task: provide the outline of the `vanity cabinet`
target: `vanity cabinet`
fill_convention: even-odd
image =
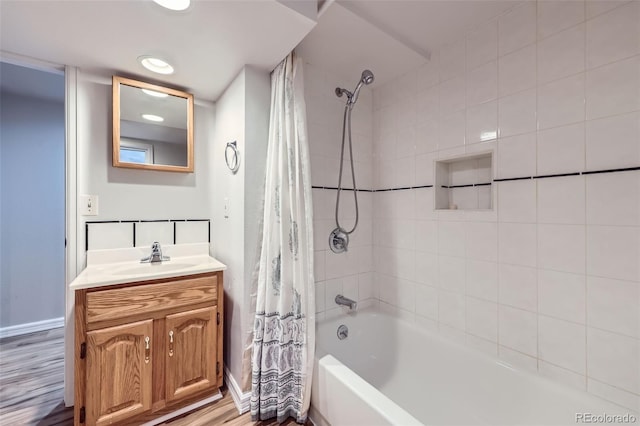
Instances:
[[[222,384],[222,328],[223,300],[222,271],[211,273],[77,290],[75,306],[76,343],[75,366],[75,425],[94,425],[143,423],[213,395]]]

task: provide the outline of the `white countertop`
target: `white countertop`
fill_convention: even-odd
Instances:
[[[150,248],[134,248],[103,250],[91,250],[87,252],[87,266],[73,281],[70,285],[71,290],[84,289],[110,285],[151,280],[226,270],[226,265],[209,255],[209,243],[204,243],[191,244],[171,245],[162,246],[163,254],[171,259],[160,263],[140,263],[140,259],[150,254]]]

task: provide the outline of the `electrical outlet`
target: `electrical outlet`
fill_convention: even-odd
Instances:
[[[98,195],[82,195],[80,198],[80,214],[86,216],[98,216]]]

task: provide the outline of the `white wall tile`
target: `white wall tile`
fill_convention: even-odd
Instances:
[[[440,91],[439,86],[435,86],[422,91],[418,92],[416,96],[416,124],[421,124],[431,120],[437,119],[439,116],[439,95]]]
[[[466,331],[473,335],[493,342],[497,342],[498,328],[498,308],[496,303],[478,299],[471,297],[466,297]]]
[[[538,189],[538,223],[585,224],[585,176],[568,176],[566,177],[538,179],[537,187]]]
[[[577,324],[544,316],[539,316],[539,357],[541,359],[581,374],[585,374],[586,367],[585,356],[586,326]]]
[[[315,297],[316,313],[323,312],[326,310],[325,282],[315,282]]]
[[[447,116],[455,112],[465,108],[465,80],[464,75],[447,80],[439,85],[440,116]]]
[[[459,330],[464,330],[465,326],[465,296],[462,294],[439,290],[438,294],[439,322],[443,325],[447,325]]]
[[[499,193],[498,202],[498,212],[500,222],[536,223],[537,212],[536,208],[537,196],[537,180],[528,179],[530,180],[524,180],[500,182],[496,185]]]
[[[466,100],[467,106],[471,106],[497,99],[498,75],[498,63],[494,59],[493,61],[468,71],[467,75],[466,90]]]
[[[541,360],[538,363],[538,370],[540,375],[542,376],[571,387],[584,391],[586,390],[586,379],[585,375],[576,373]]]
[[[586,170],[600,170],[616,168],[633,167],[640,163],[640,113],[636,112],[628,114],[615,116],[586,122]]]
[[[577,323],[585,324],[585,319],[586,287],[585,277],[586,276],[542,269],[538,269],[538,303],[539,313]]]
[[[538,372],[537,371],[537,366],[538,362],[537,358],[522,353],[511,349],[505,346],[499,346],[499,358],[504,362],[508,364],[513,368],[520,371],[526,371],[534,373]]]
[[[133,247],[133,223],[95,223],[93,224],[88,224],[88,250],[104,249],[127,248]]]
[[[463,257],[465,256],[465,224],[462,222],[444,222],[440,221],[438,225],[438,252],[443,255]]]
[[[560,174],[565,173],[583,171],[585,166],[585,124],[582,122],[575,124],[539,131],[537,135],[537,167],[538,175]]]
[[[606,384],[591,378],[587,378],[587,387],[589,392],[604,399],[615,403],[619,405],[633,409],[640,406],[640,396]]]
[[[156,241],[162,245],[173,244],[174,242],[174,226],[173,222],[164,221],[166,222],[141,222],[135,224],[136,238],[135,243],[137,247],[150,247]]]
[[[464,145],[465,141],[465,111],[459,111],[441,119],[439,130],[439,149],[445,149],[454,147]]]
[[[415,223],[415,247],[416,251],[421,252],[437,253],[438,247],[438,221],[431,221],[417,220]]]
[[[467,109],[466,120],[466,143],[469,144],[496,139],[497,135],[497,112],[497,101],[492,101],[472,107]]]
[[[497,301],[498,289],[498,265],[494,262],[487,262],[483,261],[467,260],[466,267],[466,294],[478,298],[491,301]]]
[[[438,319],[438,292],[437,288],[425,285],[415,285],[415,313],[423,317],[434,319]]]
[[[499,55],[507,54],[536,41],[536,2],[526,2],[509,11],[500,17],[498,22],[499,28]]]
[[[601,225],[627,225],[640,226],[640,171],[634,172],[595,174],[586,176],[586,216],[588,224]]]
[[[537,312],[537,270],[533,268],[503,264],[499,265],[499,303],[533,312]]]
[[[499,308],[499,341],[501,345],[533,357],[537,357],[537,315],[530,312],[501,305]]]
[[[503,56],[499,58],[499,86],[498,95],[502,97],[528,89],[536,86],[536,44],[532,44],[521,49]]]
[[[560,126],[584,120],[585,114],[585,77],[583,73],[557,80],[539,87],[538,90],[538,129],[543,129]]]
[[[588,68],[593,68],[638,54],[640,50],[640,3],[633,1],[625,5],[586,22],[586,43],[587,55],[586,62]]]
[[[594,226],[588,225],[587,230],[587,275],[633,281],[640,281],[640,244],[640,228],[632,227]]]
[[[418,90],[423,90],[436,85],[439,83],[439,61],[438,52],[433,52],[431,55],[430,60],[420,67],[418,69],[416,73],[416,83]]]
[[[586,0],[586,18],[589,19],[607,12],[613,9],[621,6],[625,4],[629,3],[629,0]]]
[[[542,39],[565,29],[572,27],[577,24],[584,21],[585,17],[585,6],[583,1],[549,0],[537,1],[538,33],[538,38]]]
[[[592,378],[633,393],[640,394],[640,364],[638,360],[640,356],[640,341],[635,339],[592,328],[588,328],[587,344],[588,374]]]
[[[316,282],[325,281],[325,250],[315,250],[314,253],[314,278]]]
[[[466,64],[466,44],[464,38],[444,46],[439,50],[440,80],[442,82],[464,73]]]
[[[587,71],[586,76],[586,116],[588,120],[640,110],[640,55]]]
[[[584,43],[585,31],[584,23],[569,29],[539,42],[538,45],[538,83],[544,83],[575,74],[583,72],[585,68],[585,47]],[[566,1],[559,1],[554,3],[574,4],[578,2]],[[538,4],[548,3],[545,0]]]
[[[439,287],[448,291],[451,291],[463,294],[465,293],[465,283],[466,279],[465,274],[465,260],[461,258],[446,256],[439,256],[438,260],[439,278]]]
[[[497,223],[484,222],[468,222],[466,225],[466,259],[490,261],[497,261],[497,241],[498,227]]]
[[[498,114],[499,136],[504,137],[536,131],[536,93],[535,89],[525,91],[499,99]]]
[[[594,277],[587,277],[587,311],[588,325],[633,337],[640,338],[640,284],[636,282],[623,281]]]
[[[492,21],[483,25],[478,29],[468,35],[466,41],[466,51],[467,69],[471,70],[481,65],[496,59],[498,54],[498,25],[497,21]]]
[[[433,286],[437,286],[439,278],[438,273],[438,255],[430,253],[424,253],[416,252],[415,277],[416,282],[427,285]]]
[[[528,177],[536,175],[536,133],[528,133],[516,136],[503,138],[498,139],[497,172],[497,178]]]
[[[176,240],[176,244],[209,242],[209,223],[206,221],[198,221],[196,222],[176,222],[175,226]]]
[[[538,224],[538,264],[540,268],[548,269],[579,274],[585,273],[585,225],[556,225]]]
[[[536,225],[532,224],[521,224],[499,223],[499,259],[501,263],[516,265],[535,267],[537,263],[537,259],[536,248],[537,244]]]

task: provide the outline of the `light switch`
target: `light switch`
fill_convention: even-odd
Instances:
[[[225,196],[224,201],[224,216],[225,218],[229,218],[230,208],[229,202],[229,198]]]
[[[98,216],[98,195],[80,195],[80,214],[86,216]]]

